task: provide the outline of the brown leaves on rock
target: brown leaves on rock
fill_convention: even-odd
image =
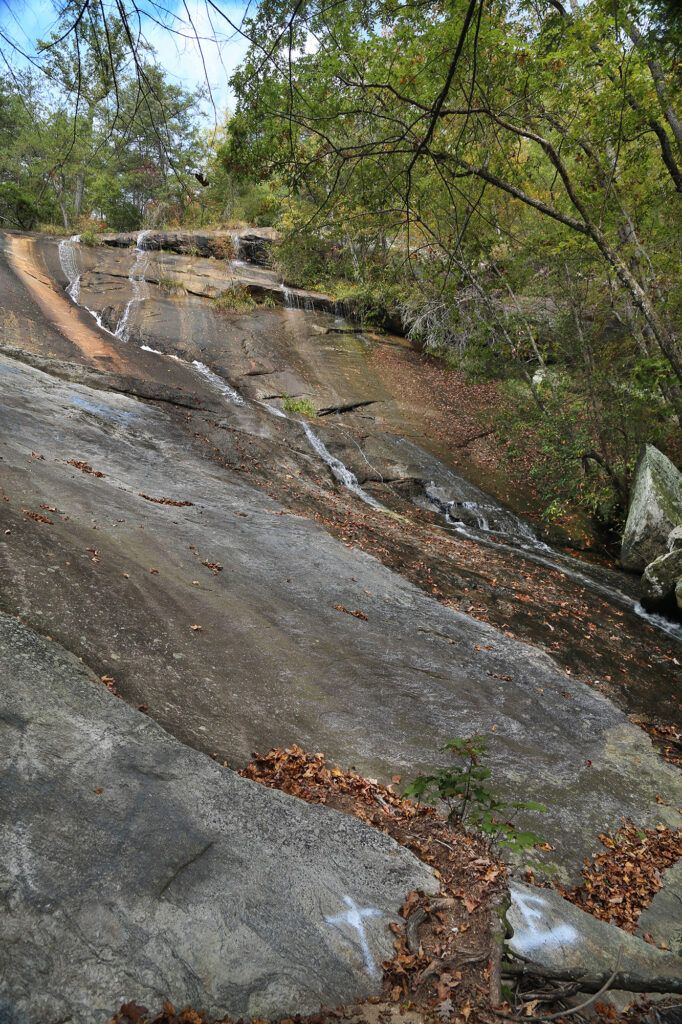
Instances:
[[[352,616],[362,621],[368,621],[368,616],[362,611],[357,609],[352,611],[341,604],[336,604],[332,607],[336,610]]]
[[[208,560],[203,560],[202,564],[213,572],[214,575],[216,575],[223,570],[223,565],[217,562],[212,562]]]
[[[672,725],[654,724],[645,719],[631,715],[631,721],[645,730],[650,736],[654,744],[667,762],[678,767],[682,767],[682,729]]]
[[[104,675],[100,677],[101,681],[111,693],[115,696],[120,698],[121,695],[116,686],[115,681],[113,677],[109,675]]]
[[[393,926],[395,957],[384,963],[384,998],[393,1003],[408,1001],[430,1012],[464,1015],[465,1008],[490,1006],[490,969],[494,951],[491,936],[492,907],[498,903],[507,873],[503,865],[493,860],[484,842],[449,824],[433,808],[417,805],[397,795],[392,788],[328,764],[323,754],[309,755],[296,745],[286,749],[274,749],[264,756],[256,755],[240,775],[272,788],[276,788],[312,803],[320,803],[352,815],[388,834],[432,867],[442,886],[439,895],[431,897],[415,891],[409,894],[401,911],[404,925]]]
[[[178,1012],[170,1001],[164,1002],[162,1009],[158,1013],[150,1012],[146,1007],[131,1001],[122,1005],[119,1010],[106,1024],[205,1024],[205,1017],[189,1007]]]
[[[85,474],[100,478],[102,478],[106,475],[102,472],[94,469],[91,465],[84,461],[80,460],[67,460],[67,464],[72,466],[78,469]]]
[[[138,492],[139,496],[148,501],[157,504],[175,507],[189,507],[195,504],[191,501],[187,500],[176,500],[164,497],[156,497],[150,496],[142,492]]]
[[[584,881],[580,887],[572,890],[558,889],[564,897],[599,919],[608,921],[634,934],[641,913],[650,903],[662,885],[661,872],[670,867],[682,856],[682,830],[673,830],[662,825],[647,829],[638,828],[629,820],[612,836],[601,833],[599,837],[606,851],[595,855],[590,862],[586,861],[582,872]]]
[[[34,521],[45,524],[54,525],[53,520],[41,513],[24,508],[22,508],[22,513],[26,516]]]

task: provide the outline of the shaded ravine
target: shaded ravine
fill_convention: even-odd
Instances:
[[[433,508],[442,516],[444,528],[479,544],[504,551],[560,573],[641,619],[669,638],[682,642],[682,625],[645,610],[635,596],[624,592],[624,576],[601,566],[577,559],[550,546],[540,539],[528,523],[405,438],[398,438],[398,443],[414,451],[418,461],[424,464],[432,463],[441,475],[439,484],[424,481],[423,494],[414,498],[416,505]],[[372,508],[381,510],[385,507],[364,489],[351,469],[332,453],[305,419],[295,418],[311,449],[327,466],[338,483]],[[108,330],[97,313],[83,306],[108,333],[124,340],[130,340],[130,317],[132,308],[145,298],[144,286],[146,263],[145,239],[151,232],[143,231],[138,234],[134,259],[129,272],[132,294],[114,331]],[[59,243],[59,256],[62,269],[69,283],[66,292],[75,304],[81,305],[79,290],[80,275],[76,253],[79,235]],[[227,401],[240,405],[248,401],[241,393],[202,361],[193,359],[191,366]],[[286,308],[303,313],[312,312],[313,307],[305,296],[280,284]],[[257,402],[259,406],[279,417],[290,421],[294,419],[280,409],[265,402]],[[171,358],[180,359],[141,344],[143,350]],[[231,265],[237,269],[245,260],[231,260]],[[365,459],[362,449],[354,442]]]

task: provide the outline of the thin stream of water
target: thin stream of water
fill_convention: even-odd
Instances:
[[[76,235],[59,243],[59,256],[62,269],[69,283],[67,293],[74,303],[86,309],[95,319],[99,326],[112,336],[125,341],[129,340],[131,309],[147,297],[145,275],[148,264],[145,247],[145,239],[150,231],[141,231],[137,237],[134,261],[129,274],[132,290],[132,294],[114,331],[109,330],[101,321],[100,315],[80,304],[80,277],[76,257],[76,247],[80,237]],[[322,441],[305,421],[297,419],[312,449],[327,465],[338,482],[372,508],[380,510],[384,507],[361,488],[354,474],[337,458],[332,455]],[[225,398],[236,405],[245,405],[245,400],[239,392],[201,361],[194,359],[190,365]],[[280,418],[291,419],[281,410],[263,403],[258,403]],[[165,354],[143,343],[139,348],[150,353],[161,355]],[[298,296],[284,288],[285,298],[292,295],[297,303]]]
[[[135,259],[129,273],[129,280],[131,284],[131,297],[126,305],[114,332],[115,336],[125,341],[129,341],[130,331],[129,321],[132,309],[148,295],[145,275],[148,268],[148,259],[145,248],[145,239],[152,232],[148,231],[140,231],[137,237],[135,252]]]
[[[470,500],[444,500],[437,492],[442,489],[432,483],[426,490],[426,498],[431,506],[442,514],[446,526],[449,530],[477,543],[524,557],[537,564],[559,572],[631,612],[674,639],[682,640],[682,627],[666,618],[646,611],[638,601],[618,588],[609,578],[615,574],[588,563],[581,563],[581,569],[576,568],[576,559],[552,548],[536,536],[529,524],[489,498],[486,502]],[[135,259],[129,273],[132,289],[132,294],[114,331],[109,330],[101,321],[100,315],[80,302],[80,275],[76,258],[77,235],[59,242],[59,260],[68,282],[67,293],[72,301],[89,312],[104,331],[121,340],[128,340],[131,309],[146,297],[145,284],[146,256],[144,246],[145,232],[140,232],[137,239]],[[284,411],[263,401],[258,404],[273,415],[299,424],[308,443],[319,458],[327,465],[335,479],[346,489],[376,511],[386,509],[361,487],[354,473],[340,460],[333,455],[308,423],[301,419],[292,420]],[[193,360],[191,366],[227,400],[237,405],[245,405],[245,399],[239,392],[201,361]],[[305,305],[296,293],[282,285],[286,308],[304,309]],[[142,350],[161,355],[167,355],[146,345],[140,345]],[[462,480],[465,490],[472,487]],[[403,444],[413,447],[411,443],[403,439]],[[186,362],[175,356],[170,356],[177,361]]]
[[[491,530],[481,525],[476,528],[468,527],[445,511],[444,518],[447,525],[452,531],[479,544],[495,549],[519,554],[538,565],[557,571],[631,612],[672,638],[682,641],[682,626],[662,616],[647,611],[639,602],[603,578],[609,572],[583,562],[583,572],[575,568],[576,560],[565,554],[557,551],[533,535],[529,528],[520,536],[509,535],[512,542],[508,543],[493,539],[498,535],[505,535],[503,531]],[[443,512],[442,508],[434,502],[434,507]]]

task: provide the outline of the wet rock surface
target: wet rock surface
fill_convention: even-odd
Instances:
[[[237,229],[222,230],[170,231],[147,230],[143,233],[145,246],[152,250],[164,250],[182,255],[191,255],[222,260],[238,258],[265,265],[270,262],[272,247],[278,242],[278,234],[273,228],[250,228],[242,232]],[[98,237],[99,244],[115,248],[128,248],[136,246],[141,232],[125,232],[123,233],[108,233]]]
[[[417,432],[421,415],[371,367],[369,355],[380,343],[336,320],[289,307],[220,314],[209,297],[243,279],[264,288],[276,286],[268,271],[189,256],[117,250],[79,250],[67,276],[56,243],[13,238],[11,268],[0,262],[1,328],[0,605],[74,653],[183,743],[239,767],[257,749],[296,742],[370,775],[410,777],[444,759],[437,748],[454,736],[489,733],[495,786],[504,796],[540,799],[550,808],[537,827],[552,846],[546,855],[566,881],[576,877],[599,832],[615,830],[624,815],[643,825],[679,821],[680,785],[641,730],[598,689],[614,670],[637,701],[648,692],[657,710],[679,711],[673,648],[662,645],[666,634],[635,617],[627,578],[542,549],[523,521],[452,470]],[[513,639],[514,628],[564,657],[573,638],[596,689],[569,675],[546,653]],[[456,586],[474,614],[496,613],[499,630],[456,610],[443,595]],[[283,415],[286,398],[305,397],[321,416]],[[159,284],[173,275],[197,292]],[[62,292],[67,285],[89,310],[75,306]],[[266,812],[253,825],[270,837]]]
[[[412,773],[433,764],[440,744],[453,736],[491,730],[499,785],[515,796],[522,788],[554,807],[546,830],[567,873],[575,873],[599,831],[616,826],[624,813],[652,822],[673,813],[654,798],[674,790],[673,776],[658,760],[645,735],[600,694],[571,678],[541,651],[513,641],[506,623],[523,623],[527,597],[516,590],[533,569],[540,588],[563,577],[541,561],[519,562],[519,549],[504,549],[511,531],[527,527],[397,428],[412,427],[407,408],[368,366],[373,341],[297,309],[256,309],[246,314],[220,315],[206,298],[163,295],[145,280],[133,286],[147,253],[88,250],[77,252],[81,300],[95,310],[113,302],[112,281],[120,290],[117,319],[128,308],[129,339],[97,332],[92,315],[50,292],[65,308],[63,333],[37,312],[5,270],[0,285],[12,310],[27,309],[24,319],[3,326],[6,339],[29,339],[35,370],[9,358],[3,361],[4,430],[2,558],[7,570],[3,604],[59,638],[103,674],[113,675],[126,700],[150,706],[150,713],[181,739],[236,764],[244,763],[254,748],[297,741],[371,774]],[[498,606],[501,633],[429,597],[453,577],[472,595],[487,573],[486,592]],[[607,601],[600,592],[569,632],[585,635],[584,648],[598,671],[609,672],[600,643],[605,632],[623,646],[624,610],[598,630]],[[433,482],[443,503],[465,501],[471,539],[452,540],[437,527],[444,513],[433,507],[421,525],[402,518]],[[648,632],[645,663],[631,670],[633,689],[650,685],[657,708],[675,706],[672,656],[651,648]],[[329,414],[309,422],[330,461],[311,444],[304,423],[280,413],[286,395],[301,395]],[[358,522],[379,556],[406,568],[424,565],[421,590],[352,545]],[[54,241],[36,244],[27,266],[66,284]],[[398,512],[398,518],[376,511],[340,482],[331,461],[339,458],[361,488]],[[558,609],[535,608],[546,636],[561,628],[563,599],[556,588]],[[501,532],[483,549],[481,519]],[[84,461],[105,476],[83,474],[68,461]],[[615,575],[605,570],[596,579],[607,595]],[[187,258],[161,254],[181,274]],[[89,354],[103,338],[113,358]],[[336,539],[314,520],[337,527]]]
[[[380,987],[380,962],[393,954],[389,925],[411,889],[438,890],[430,871],[391,839],[351,817],[311,805],[247,781],[173,739],[147,717],[114,697],[76,658],[7,616],[0,615],[0,675],[3,681],[0,711],[3,816],[0,873],[4,910],[0,920],[0,1017],[5,1024],[41,1024],[57,1018],[99,1023],[128,998],[153,1006],[167,997],[177,1004],[201,1007],[210,1015],[274,1017],[367,996]]]

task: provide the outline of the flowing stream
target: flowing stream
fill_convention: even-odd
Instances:
[[[144,241],[151,231],[142,231],[137,235],[134,260],[129,273],[132,293],[113,332],[104,325],[99,314],[80,303],[80,283],[81,277],[76,256],[80,236],[76,235],[61,241],[58,248],[60,264],[68,282],[67,293],[72,302],[92,315],[98,326],[112,336],[127,342],[130,337],[130,317],[132,308],[148,297],[145,274],[148,268],[148,256]],[[299,423],[311,448],[330,469],[335,479],[344,487],[372,508],[382,510],[383,506],[360,486],[356,477],[340,460],[331,454],[323,442],[305,420],[293,420]],[[229,401],[237,405],[245,405],[245,398],[226,381],[201,361],[193,359],[191,366],[216,390]],[[262,402],[258,404],[280,418],[291,420],[282,410]],[[283,287],[286,305],[291,297],[296,304],[293,308],[301,308],[297,294]],[[142,343],[139,347],[145,351],[162,356],[167,354]],[[178,361],[187,362],[176,356],[170,356]]]
[[[145,276],[148,266],[148,257],[145,248],[145,240],[151,231],[140,231],[137,237],[134,260],[128,277],[131,284],[131,296],[115,329],[114,335],[128,342],[130,332],[129,323],[131,310],[148,295]]]
[[[682,626],[662,616],[646,611],[638,600],[621,590],[619,577],[613,571],[593,563],[581,562],[569,555],[556,550],[537,537],[529,525],[509,511],[493,503],[480,504],[473,501],[444,501],[438,496],[436,487],[432,485],[426,491],[429,505],[442,514],[448,528],[459,535],[494,549],[520,554],[534,563],[556,571],[633,613],[670,637],[682,640]]]
[[[303,420],[299,420],[310,446],[329,467],[333,475],[345,488],[353,493],[368,505],[378,510],[383,510],[383,506],[375,499],[361,488],[355,475],[338,459],[331,454],[322,441],[313,431],[308,423]]]
[[[571,556],[553,548],[537,537],[530,525],[407,439],[398,440],[407,451],[410,460],[417,463],[422,474],[434,473],[434,478],[417,504],[437,511],[442,515],[445,529],[485,546],[519,555],[534,563],[559,572],[638,616],[670,637],[682,640],[682,626],[663,617],[646,611],[637,599],[621,590],[621,580],[617,573],[592,563],[580,562]],[[59,242],[60,264],[68,282],[67,294],[75,304],[87,310],[102,330],[120,340],[129,341],[131,310],[147,297],[145,274],[149,263],[144,238],[149,232],[141,231],[137,237],[135,256],[129,275],[132,292],[114,331],[102,324],[101,315],[80,303],[81,277],[76,256],[79,235]],[[332,454],[307,421],[290,417],[282,410],[265,402],[257,404],[275,416],[298,424],[312,450],[327,466],[338,483],[373,509],[385,511],[384,507],[361,487],[355,474],[339,459]],[[239,392],[203,362],[194,359],[191,364],[174,355],[168,357],[189,365],[224,398],[235,405],[246,405],[246,400]],[[306,309],[306,304],[296,292],[281,285],[287,309]],[[169,355],[142,343],[141,350],[164,356]]]

